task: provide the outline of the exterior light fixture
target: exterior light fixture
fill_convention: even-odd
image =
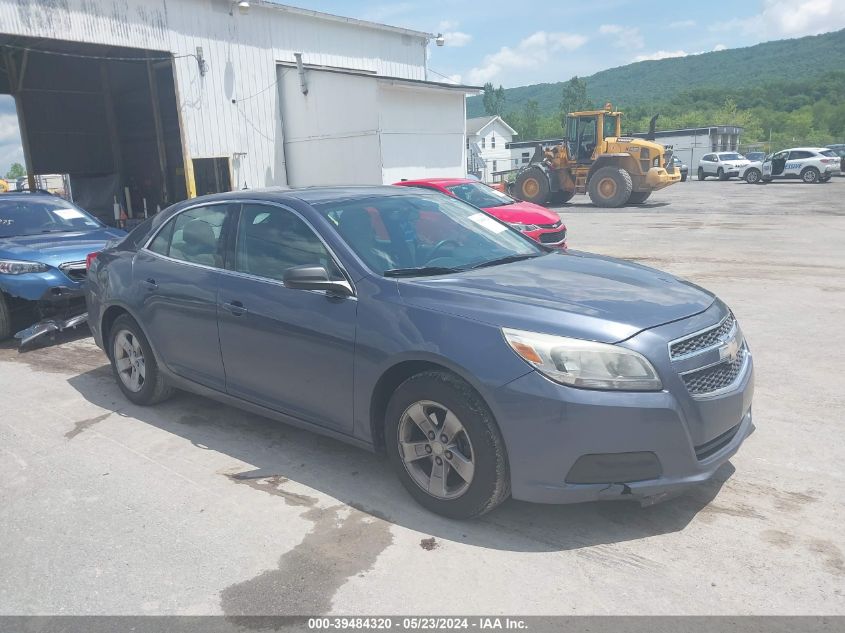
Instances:
[[[237,5],[238,11],[241,15],[245,15],[249,12],[250,6],[250,2],[247,0],[234,0],[231,4],[229,14],[233,16],[233,11],[235,6]]]
[[[442,48],[445,44],[445,38],[442,33],[437,33],[435,41],[437,46]]]

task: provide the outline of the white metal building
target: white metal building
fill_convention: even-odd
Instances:
[[[699,159],[705,154],[717,151],[737,151],[740,143],[740,138],[743,128],[738,126],[708,126],[706,127],[659,131],[655,132],[655,141],[665,146],[672,146],[674,153],[694,171],[698,164]],[[635,133],[634,137],[646,138],[647,133]]]
[[[59,2],[0,0],[0,43],[3,52],[0,92],[15,96],[28,170],[32,173],[70,173],[76,199],[83,195],[96,212],[111,206],[112,196],[126,192],[137,213],[142,199],[152,207],[210,191],[278,185],[379,184],[409,178],[464,175],[466,170],[465,127],[465,94],[477,89],[427,81],[426,50],[432,34],[315,12],[260,0],[251,0],[245,13],[235,0],[63,0]]]

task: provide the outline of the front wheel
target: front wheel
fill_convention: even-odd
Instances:
[[[0,342],[11,336],[12,323],[11,322],[11,314],[4,294],[0,291]]]
[[[497,507],[510,494],[510,483],[504,442],[491,412],[476,391],[457,376],[444,371],[428,371],[413,376],[400,385],[391,398],[386,411],[385,428],[386,447],[391,464],[404,486],[416,501],[431,511],[451,518],[464,519],[479,516]]]
[[[521,200],[538,204],[543,204],[548,202],[550,190],[548,178],[543,170],[538,167],[531,167],[519,173],[515,181],[513,192],[515,196]]]
[[[632,192],[628,200],[628,204],[642,204],[650,197],[651,193],[649,190],[645,192]]]
[[[123,393],[131,402],[141,405],[152,405],[165,399],[171,395],[172,391],[159,370],[149,342],[137,322],[126,313],[115,320],[110,330],[109,353],[113,371],[119,387]]]
[[[688,176],[686,172],[681,174],[681,182],[685,182],[686,181]]]
[[[724,181],[728,180],[728,176],[724,172],[723,168],[719,167],[717,171],[717,176],[720,181]]]
[[[801,177],[803,182],[809,184],[818,182],[820,175],[819,171],[815,167],[810,167],[801,172]]]
[[[703,168],[699,167],[697,173],[697,177],[699,181],[704,181],[706,178]]]
[[[749,184],[756,184],[760,182],[762,173],[757,169],[753,168],[749,169],[745,172],[745,181]]]
[[[627,203],[632,193],[633,183],[630,175],[625,169],[609,166],[598,169],[589,180],[588,187],[589,195],[593,204],[600,207],[613,208],[621,207]]]

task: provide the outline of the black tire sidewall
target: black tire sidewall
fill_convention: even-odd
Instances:
[[[707,176],[704,172],[703,168],[699,167],[698,170],[698,179],[699,181],[703,181],[705,180]]]
[[[549,201],[550,187],[546,176],[541,169],[535,167],[526,170],[522,173],[518,175],[515,181],[515,189],[516,197],[522,200],[536,204],[543,204]],[[523,197],[522,182],[529,178],[535,178],[539,184],[538,194],[533,199],[529,197]]]
[[[745,179],[748,184],[758,184],[761,180],[762,176],[758,169],[751,169],[745,174]],[[756,179],[752,180],[749,180],[749,175],[753,173],[757,174]]]
[[[460,519],[472,518],[490,510],[506,497],[509,490],[509,478],[503,440],[489,409],[474,389],[462,379],[448,372],[434,371],[419,374],[408,379],[398,387],[388,403],[385,419],[385,446],[391,465],[405,488],[421,505],[434,512],[451,518]],[[465,429],[472,445],[475,469],[472,482],[468,490],[458,498],[449,500],[437,499],[421,489],[407,471],[399,453],[398,442],[399,423],[402,415],[409,406],[421,400],[431,400],[448,408],[456,415]]]
[[[119,388],[127,399],[136,404],[143,405],[151,404],[155,401],[156,393],[156,386],[159,380],[157,363],[153,352],[147,338],[138,324],[131,316],[125,314],[118,317],[110,327],[107,353],[111,363],[112,371]],[[140,391],[134,393],[124,385],[118,374],[114,357],[114,341],[118,333],[123,330],[127,330],[139,341],[144,355],[145,374],[144,383]]]
[[[818,182],[820,178],[820,171],[813,167],[810,167],[803,170],[801,174],[802,181],[808,184],[812,184]],[[815,174],[814,178],[811,180],[806,180],[805,175],[810,173]]]
[[[588,184],[588,191],[592,202],[597,206],[605,208],[618,208],[625,205],[631,196],[633,184],[629,174],[622,168],[609,166],[598,169],[592,176]],[[617,188],[614,196],[609,199],[602,198],[599,192],[599,185],[600,181],[608,177],[614,180]]]
[[[12,335],[12,328],[11,311],[10,311],[5,297],[1,291],[0,294],[0,342],[8,338]]]

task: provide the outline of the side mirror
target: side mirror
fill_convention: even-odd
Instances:
[[[330,281],[325,267],[319,266],[304,265],[288,268],[283,275],[284,286],[291,289],[312,290],[321,290],[333,295],[345,297],[353,295],[352,289],[346,281]]]

